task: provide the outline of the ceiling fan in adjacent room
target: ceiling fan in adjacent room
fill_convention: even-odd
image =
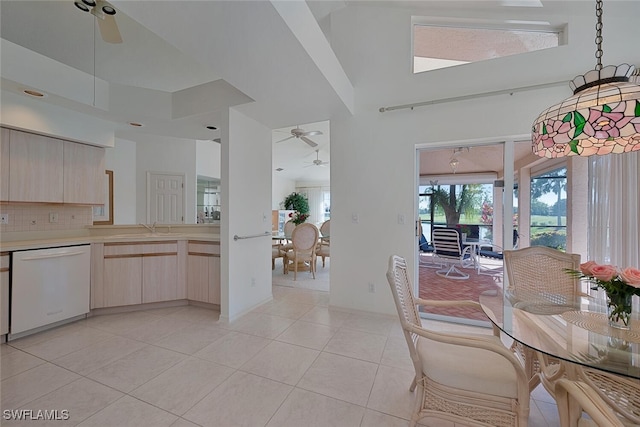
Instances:
[[[99,29],[103,40],[108,43],[122,43],[122,38],[114,17],[116,13],[115,7],[106,1],[102,0],[77,0],[73,3],[77,8],[85,12],[89,12],[96,17]]]
[[[306,131],[298,127],[291,129],[291,136],[275,142],[278,143],[283,142],[288,140],[294,138],[300,139],[312,147],[316,147],[318,144],[312,140],[307,137],[309,136],[322,135],[322,131]]]
[[[312,161],[309,165],[305,166],[306,167],[315,166],[319,166],[323,167],[329,164],[328,160],[327,162],[326,162],[320,159],[319,158],[319,150],[316,149],[316,159]]]

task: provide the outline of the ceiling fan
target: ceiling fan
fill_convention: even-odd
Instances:
[[[319,150],[316,149],[316,159],[311,162],[312,163],[304,167],[319,166],[324,167],[324,166],[329,164],[328,160],[327,162],[326,162],[320,159],[319,158]]]
[[[309,136],[322,135],[322,131],[305,131],[298,127],[291,129],[291,136],[275,142],[278,143],[283,142],[288,140],[294,138],[300,139],[312,147],[316,147],[318,144],[312,140],[307,137]]]
[[[114,17],[116,10],[114,6],[104,0],[77,0],[73,3],[77,8],[85,12],[89,12],[96,17],[99,29],[103,40],[108,43],[122,43],[122,38]]]

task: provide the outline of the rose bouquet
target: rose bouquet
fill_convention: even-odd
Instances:
[[[306,220],[309,216],[310,215],[306,213],[302,213],[298,211],[294,211],[296,212],[289,213],[289,217],[290,217],[294,224],[299,225],[305,222]]]
[[[605,291],[607,298],[608,315],[611,326],[623,328],[629,328],[632,307],[631,303],[633,295],[640,296],[640,270],[631,267],[621,270],[614,266],[610,265],[602,265],[598,264],[593,261],[588,261],[580,265],[580,270],[569,270],[567,271],[575,277],[585,279],[593,284],[592,289],[602,289]]]

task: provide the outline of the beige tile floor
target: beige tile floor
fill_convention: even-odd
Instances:
[[[408,425],[414,397],[408,390],[413,374],[405,343],[397,318],[328,309],[328,293],[274,285],[274,300],[230,324],[219,322],[217,312],[189,306],[93,317],[1,345],[1,406],[3,411],[14,409],[68,411],[70,418],[65,421],[0,421],[2,425],[68,426],[240,426],[353,426],[372,427]],[[540,386],[532,393],[530,427],[554,427],[558,425],[556,405]],[[476,328],[426,321],[427,327],[466,330]],[[452,424],[426,420],[424,425],[452,427]]]

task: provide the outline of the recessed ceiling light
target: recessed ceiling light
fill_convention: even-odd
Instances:
[[[43,93],[38,91],[26,89],[22,91],[27,95],[34,97],[41,98],[47,96]]]
[[[276,168],[278,169],[274,169],[279,172],[285,170],[282,168]]]
[[[142,127],[143,125],[143,124],[135,122],[130,122],[128,123],[130,126],[137,127]]]
[[[211,130],[217,130],[217,127],[210,125],[209,125],[205,127],[208,129]]]

